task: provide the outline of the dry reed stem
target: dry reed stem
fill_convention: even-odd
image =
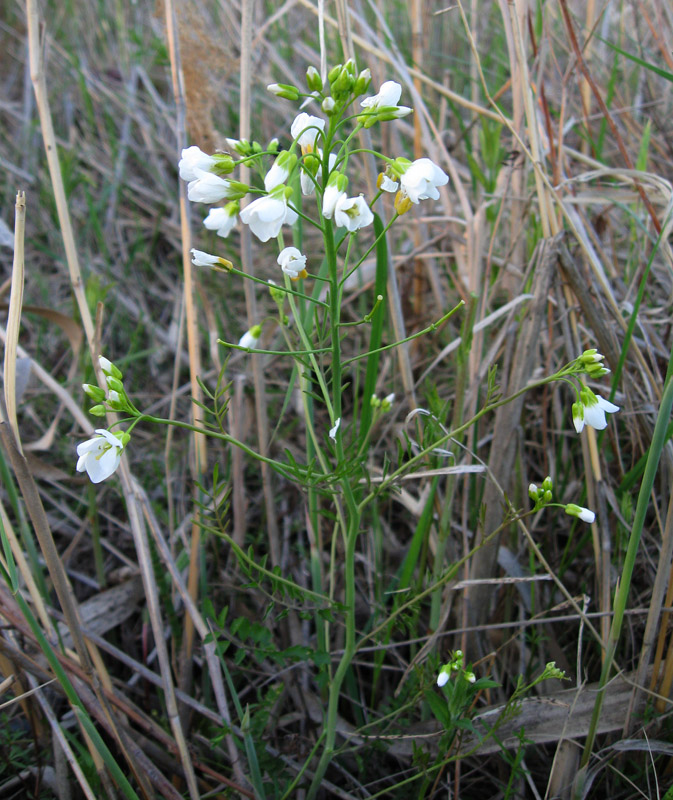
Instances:
[[[26,209],[25,192],[19,191],[16,196],[15,213],[14,254],[11,281],[11,287],[4,353],[4,371],[3,375],[5,408],[8,422],[13,432],[16,443],[20,442],[16,410],[17,399],[16,394],[16,364],[17,350],[23,302],[24,276],[24,242]],[[2,409],[0,409],[0,419],[2,416]]]
[[[198,380],[202,372],[201,366],[200,337],[196,304],[196,279],[191,260],[191,230],[189,222],[189,208],[184,181],[178,180],[184,290],[185,322],[188,344],[191,398],[191,416],[193,425],[201,428],[203,424],[203,413],[199,405],[203,400],[203,394]],[[180,152],[186,144],[185,115],[185,96],[179,45],[176,16],[172,0],[165,0],[165,21],[171,69],[173,95],[176,108],[176,152]],[[191,596],[196,599],[198,593],[201,540],[200,516],[197,503],[197,509],[191,531],[188,585]],[[194,631],[191,619],[188,615],[184,621],[184,627],[179,680],[182,689],[188,689],[191,684],[194,642]],[[198,484],[207,467],[207,447],[205,435],[192,432],[193,450],[193,477]],[[195,500],[199,495],[199,488],[195,485],[192,491]],[[198,793],[194,784],[193,792]]]

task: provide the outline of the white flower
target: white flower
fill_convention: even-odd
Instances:
[[[440,688],[444,686],[448,681],[450,676],[450,672],[444,668],[439,672],[437,679],[437,684]]]
[[[619,407],[606,400],[599,395],[595,395],[588,387],[584,387],[580,392],[580,402],[573,404],[573,421],[576,431],[580,433],[585,424],[590,426],[598,430],[604,430],[607,426],[606,413],[615,413],[619,411]]]
[[[99,435],[77,445],[77,453],[79,457],[76,467],[77,472],[87,472],[90,479],[93,483],[99,483],[111,476],[118,468],[124,446],[121,440],[106,429],[96,429],[95,433]]]
[[[378,94],[361,100],[361,106],[368,112],[357,118],[359,122],[363,124],[365,128],[369,128],[378,121],[390,120],[406,116],[412,112],[411,108],[398,105],[402,90],[401,85],[393,81],[386,81],[381,86]],[[381,112],[376,114],[373,112]]]
[[[199,169],[194,169],[195,177],[188,184],[188,199],[193,202],[214,203],[224,199],[232,199],[237,193],[232,190],[232,181],[220,177],[212,173]]]
[[[242,336],[239,341],[238,346],[243,348],[254,349],[257,347],[261,333],[261,325],[255,325]]]
[[[425,199],[439,199],[439,193],[436,187],[447,184],[448,177],[439,166],[426,157],[414,161],[401,176],[401,190],[411,202],[416,204]]]
[[[589,509],[573,504],[567,504],[565,508],[566,513],[572,516],[574,516],[591,525],[595,520],[595,513]]]
[[[314,194],[316,178],[321,169],[323,154],[322,150],[317,150],[317,156],[320,160],[319,164],[315,158],[309,157],[303,162],[306,168],[302,168],[300,172],[300,182],[302,195],[307,196],[311,196]],[[336,165],[337,153],[330,153],[328,167],[330,174]],[[312,158],[313,164],[309,166],[307,163],[308,158]]]
[[[397,106],[399,100],[401,95],[402,89],[401,85],[394,81],[385,81],[380,88],[378,94],[366,98],[361,101],[361,107],[373,110],[383,107]]]
[[[273,189],[282,184],[284,184],[287,179],[289,174],[288,170],[281,166],[276,161],[264,178],[264,185],[267,192],[269,192]]]
[[[377,180],[377,187],[382,191],[392,193],[397,192],[399,184],[384,173],[381,173]]]
[[[217,162],[214,157],[205,153],[197,146],[191,146],[182,150],[181,157],[178,165],[179,169],[180,178],[186,181],[192,181],[197,179],[201,176],[196,172],[209,172]]]
[[[304,277],[307,258],[295,247],[290,246],[283,249],[278,256],[277,262],[281,267],[282,271],[292,279],[296,280],[300,277]]]
[[[283,187],[277,187],[271,194],[259,198],[248,205],[241,211],[240,216],[243,223],[249,225],[253,233],[263,242],[276,237],[284,223],[292,225],[297,219],[297,214],[288,206]]]
[[[291,126],[291,134],[293,139],[296,140],[304,154],[314,151],[316,139],[320,132],[324,131],[325,125],[325,120],[302,112],[296,117]]]
[[[584,427],[584,408],[581,402],[575,402],[572,406],[572,414],[573,424],[577,433],[580,434]]]
[[[327,182],[329,183],[325,190],[323,196],[322,214],[324,218],[331,219],[339,202],[346,200],[347,196],[346,192],[339,188],[340,184]]]
[[[265,191],[270,192],[279,185],[284,184],[295,165],[297,160],[296,156],[286,151],[282,151],[278,156],[264,179]]]
[[[336,441],[336,435],[341,423],[341,417],[337,418],[333,427],[329,431],[329,437],[334,441]]]
[[[224,208],[211,208],[203,223],[206,228],[210,230],[216,231],[217,235],[225,239],[237,224],[237,215],[240,207],[237,201],[227,204]]]
[[[588,405],[584,403],[584,420],[586,424],[598,430],[601,430],[607,427],[606,413],[615,413],[619,411],[619,407],[606,400],[599,395],[594,395],[596,402]]]
[[[219,256],[212,255],[202,251],[193,248],[191,249],[192,259],[192,263],[197,266],[211,267],[219,264],[220,260]]]
[[[334,219],[337,227],[345,227],[351,232],[355,231],[372,223],[373,221],[373,215],[363,196],[353,197],[346,197],[344,193],[337,200],[334,211]]]
[[[315,185],[314,181],[316,176],[313,176],[306,170],[302,168],[300,172],[300,181],[301,191],[303,196],[310,196],[314,195]]]

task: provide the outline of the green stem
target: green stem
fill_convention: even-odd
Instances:
[[[237,447],[251,457],[257,460],[268,464],[280,474],[291,480],[297,480],[298,476],[289,471],[286,465],[274,459],[261,455],[236,438],[224,433],[219,432],[214,430],[193,425],[182,421],[166,419],[143,413],[137,419],[136,424],[142,421],[146,421],[158,424],[162,424],[180,428],[196,432],[212,438],[220,440]]]

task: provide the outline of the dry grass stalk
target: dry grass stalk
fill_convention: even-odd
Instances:
[[[4,352],[4,397],[7,420],[12,430],[16,443],[20,441],[16,410],[17,401],[16,390],[16,368],[17,348],[23,302],[24,276],[24,242],[26,209],[25,192],[19,191],[16,198],[15,212],[14,257],[12,271],[10,300]],[[2,413],[0,409],[0,418]]]
[[[202,373],[198,313],[196,305],[196,279],[191,259],[191,234],[186,187],[181,181],[178,188],[179,199],[184,290],[185,323],[189,356],[190,390],[192,401],[191,416],[193,424],[197,427],[203,426],[203,413],[199,404],[203,404],[203,393],[198,379]],[[186,144],[185,97],[176,16],[172,0],[165,0],[165,17],[171,67],[173,94],[177,112],[176,127],[177,134],[176,151],[180,152]],[[188,585],[191,596],[195,599],[198,593],[201,540],[200,514],[197,508],[191,531],[190,555]],[[180,668],[180,684],[183,691],[191,688],[193,663],[194,631],[191,617],[186,616]],[[207,444],[205,435],[193,432],[193,478],[199,484],[207,467]],[[193,773],[190,780],[190,794],[199,796]],[[198,500],[200,492],[196,485],[192,489],[193,499]],[[182,739],[184,734],[180,725]]]

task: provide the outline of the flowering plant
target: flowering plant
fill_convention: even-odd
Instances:
[[[321,504],[329,504],[334,533],[329,580],[337,573],[343,582],[343,600],[338,606],[322,582],[321,566],[316,567],[311,599],[321,604],[314,615],[324,651],[329,652],[335,626],[330,614],[341,613],[344,636],[336,666],[328,659],[322,670],[326,695],[326,711],[318,758],[307,796],[315,799],[336,749],[338,710],[343,688],[357,651],[368,638],[356,625],[356,554],[367,515],[383,492],[397,490],[403,477],[434,459],[452,456],[447,443],[486,414],[534,387],[557,381],[568,381],[578,393],[572,416],[575,426],[606,427],[605,414],[619,409],[590,390],[580,377],[593,380],[607,373],[599,353],[589,350],[557,372],[502,400],[490,391],[485,406],[474,416],[418,445],[409,438],[400,446],[396,464],[387,455],[374,470],[367,457],[373,429],[399,406],[392,391],[380,398],[380,353],[434,331],[462,306],[461,302],[426,329],[389,344],[381,343],[386,304],[387,231],[417,205],[434,203],[450,179],[441,166],[425,156],[412,161],[358,146],[358,135],[378,124],[404,117],[411,109],[398,105],[402,87],[390,80],[375,94],[367,96],[371,76],[351,61],[330,70],[325,82],[314,68],[308,70],[306,91],[288,84],[271,84],[269,92],[291,101],[311,101],[320,108],[315,115],[300,111],[288,127],[284,150],[274,141],[266,147],[241,139],[227,139],[233,154],[205,154],[195,145],[184,149],[179,165],[181,179],[188,182],[188,197],[193,203],[226,204],[209,208],[203,226],[226,239],[239,222],[275,251],[267,260],[275,280],[244,273],[223,257],[193,248],[193,265],[225,273],[224,280],[239,278],[264,286],[278,309],[277,319],[250,320],[237,342],[220,342],[243,358],[289,356],[296,369],[306,435],[305,461],[289,453],[286,460],[255,452],[226,431],[216,410],[215,424],[200,426],[158,418],[137,409],[124,390],[121,372],[108,359],[101,359],[107,389],[89,386],[86,392],[95,400],[94,415],[111,410],[127,413],[130,427],[122,434],[99,429],[96,437],[79,445],[77,470],[86,470],[94,483],[113,475],[133,428],[141,421],[174,425],[202,433],[238,448],[306,488],[309,525],[313,532],[322,530]],[[377,255],[376,293],[372,308],[356,320],[344,321],[343,302],[345,282],[359,270],[372,250]],[[452,693],[452,714],[462,712],[466,700],[483,686],[458,652],[439,673],[438,686]],[[548,477],[539,488],[532,483],[528,490],[536,511],[551,504],[588,523],[594,522],[594,513],[580,505],[552,503],[552,481]],[[348,169],[362,151],[374,156],[381,165],[375,191],[364,184],[356,171]],[[370,332],[365,352],[346,358],[345,345],[353,330]],[[295,226],[300,218],[321,243],[307,250]],[[434,602],[451,575],[437,558],[438,569],[432,589]],[[256,176],[247,184],[232,177],[243,164]],[[392,206],[387,225],[379,215],[385,195]],[[283,337],[284,349],[273,348],[277,332]],[[365,361],[364,376],[352,365]],[[261,566],[260,575],[279,577]],[[222,537],[233,547],[238,544],[224,533]],[[513,518],[525,516],[514,509]],[[292,233],[293,245],[284,241]],[[449,681],[454,672],[461,680]]]

